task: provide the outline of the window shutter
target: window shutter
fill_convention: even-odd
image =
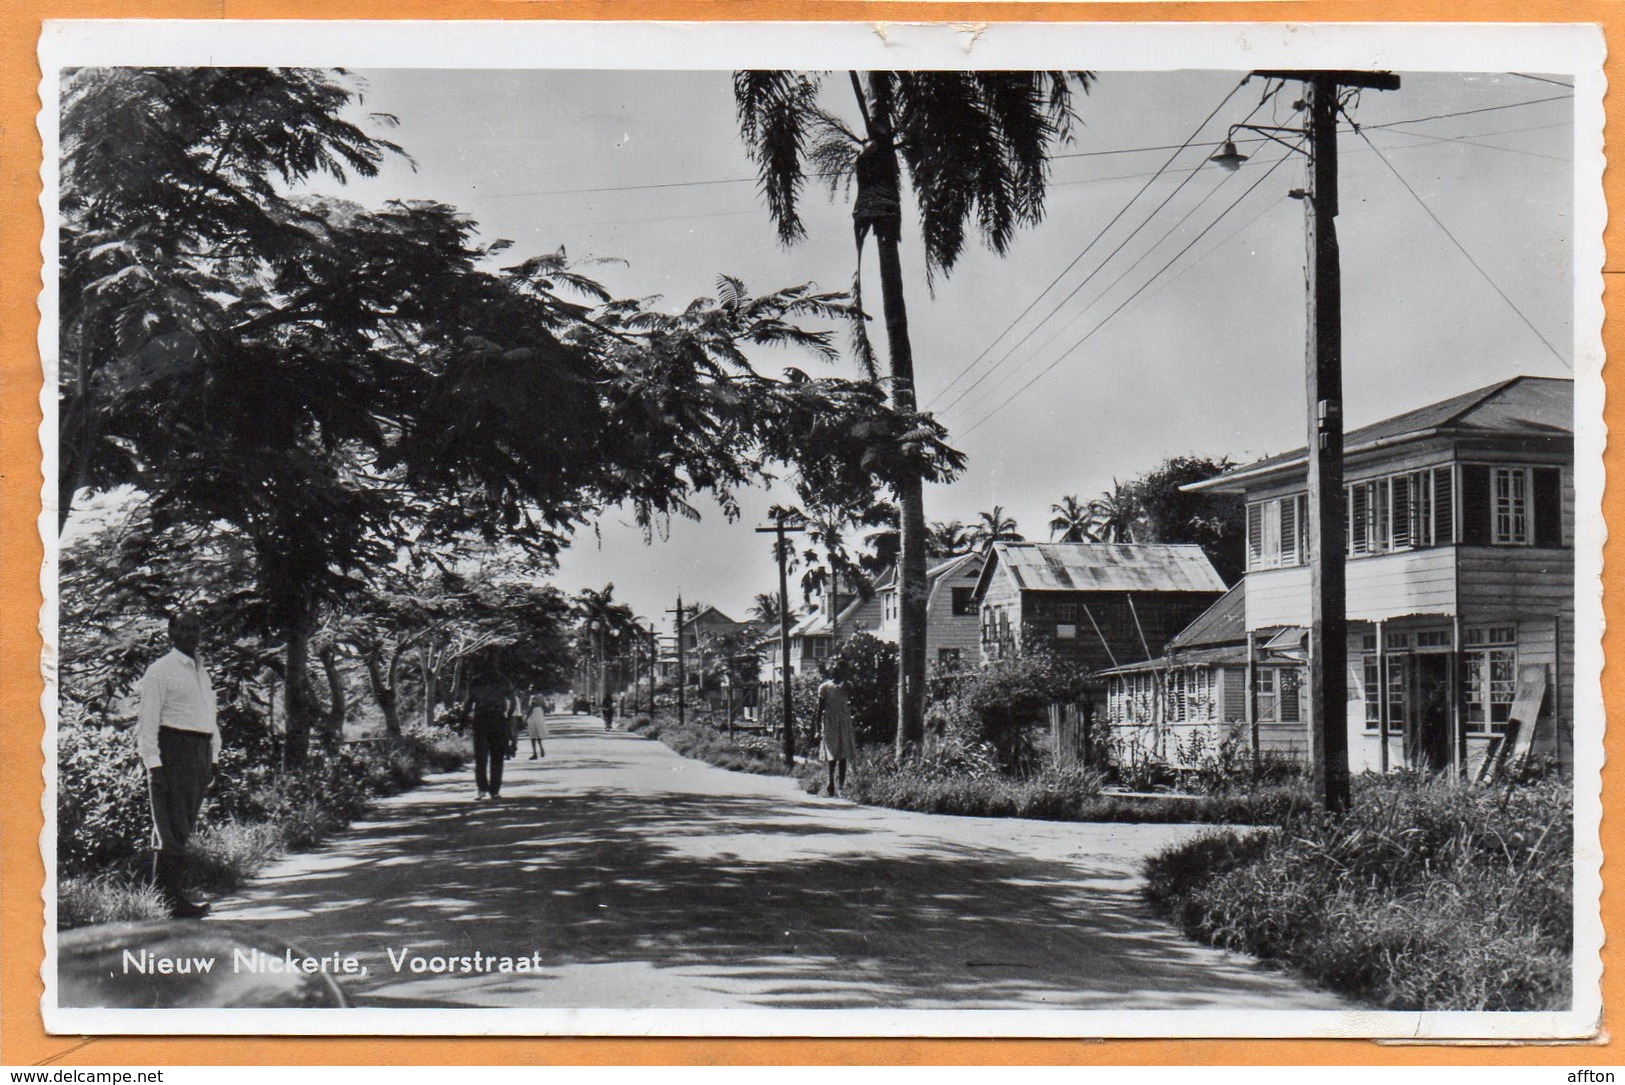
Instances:
[[[1348,521],[1349,525],[1348,552],[1352,554],[1367,554],[1370,550],[1370,526],[1369,522],[1370,508],[1370,485],[1362,483],[1355,485],[1348,490],[1349,512]]]
[[[1561,516],[1562,496],[1561,470],[1557,468],[1535,468],[1533,472],[1534,545],[1541,547],[1559,547],[1563,545]]]
[[[1286,566],[1296,565],[1299,561],[1298,546],[1299,532],[1297,520],[1297,502],[1295,498],[1285,498],[1281,500],[1280,531],[1281,565]]]
[[[1432,482],[1432,544],[1438,546],[1455,544],[1456,540],[1453,523],[1454,500],[1453,473],[1450,467],[1434,468]]]
[[[1492,513],[1491,496],[1491,468],[1485,465],[1462,465],[1461,470],[1461,496],[1462,542],[1469,545],[1489,545],[1491,541]]]
[[[1402,475],[1392,479],[1390,540],[1393,548],[1400,549],[1411,547],[1415,542],[1412,517],[1414,476]]]
[[[1249,504],[1247,509],[1248,565],[1253,568],[1257,568],[1261,566],[1263,548],[1262,509],[1259,504]]]

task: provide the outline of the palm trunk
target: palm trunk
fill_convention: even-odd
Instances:
[[[899,610],[899,669],[896,749],[900,757],[923,739],[923,705],[926,671],[925,641],[927,600],[923,482],[918,476],[902,479],[894,486],[900,511]],[[891,380],[892,405],[897,412],[908,415],[917,412],[913,361],[899,251],[900,210],[872,222],[877,245]],[[871,72],[867,75],[869,88],[868,129],[871,151],[882,156],[881,169],[870,175],[895,190],[886,194],[892,207],[898,208],[900,165],[889,124],[891,89],[886,72]]]

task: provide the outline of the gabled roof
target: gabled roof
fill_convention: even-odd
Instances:
[[[1020,591],[1224,592],[1225,585],[1200,547],[1191,544],[1037,543],[994,542],[990,557],[977,583],[978,598],[983,595],[992,575],[1007,576]]]
[[[1208,648],[1246,642],[1245,609],[1245,578],[1230,589],[1211,606],[1171,639],[1165,649],[1169,653]]]
[[[941,577],[952,575],[974,560],[984,556],[982,551],[972,551],[955,555],[927,568],[927,583],[934,587]],[[897,582],[897,567],[895,563],[875,580],[876,591],[894,589]]]
[[[1518,376],[1346,432],[1344,440],[1345,456],[1432,436],[1526,438],[1565,438],[1573,436],[1573,380],[1565,378]],[[1300,448],[1234,468],[1226,474],[1182,487],[1185,491],[1241,492],[1245,482],[1281,469],[1304,467],[1307,449]]]
[[[703,618],[712,617],[728,624],[736,626],[744,624],[736,621],[728,616],[713,605],[708,605],[693,615],[684,623],[684,628],[699,623]]]

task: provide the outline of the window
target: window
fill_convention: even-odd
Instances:
[[[1491,735],[1505,733],[1516,689],[1517,669],[1517,627],[1492,627],[1464,630],[1464,649],[1462,653],[1464,696],[1467,712],[1467,729],[1469,734]]]
[[[975,590],[974,586],[954,586],[952,590],[952,615],[957,616],[971,615],[975,612],[974,602]]]
[[[1407,709],[1412,661],[1410,656],[1389,654],[1386,658],[1388,697],[1388,734],[1402,733]],[[1380,719],[1380,683],[1378,659],[1375,654],[1364,655],[1364,679],[1365,729],[1372,731],[1378,730]]]
[[[1249,569],[1259,569],[1296,566],[1307,561],[1307,530],[1308,524],[1307,495],[1300,494],[1254,503],[1248,506],[1247,515]]]
[[[956,672],[960,669],[961,657],[960,648],[938,648],[937,665],[939,670],[950,672]]]
[[[1461,468],[1461,533],[1463,542],[1472,545],[1563,547],[1563,495],[1562,472],[1557,468],[1465,464]]]
[[[1115,722],[1138,724],[1148,724],[1154,721],[1156,699],[1154,675],[1144,672],[1114,677],[1111,683],[1108,707],[1111,719]]]
[[[1055,635],[1057,639],[1066,640],[1072,640],[1077,638],[1077,628],[1076,624],[1058,623],[1055,628]]]
[[[1074,603],[1061,603],[1056,606],[1056,619],[1061,622],[1075,623],[1077,618],[1077,605]]]
[[[1296,668],[1280,669],[1279,680],[1278,719],[1282,722],[1296,723],[1302,721],[1300,697],[1300,690],[1302,683],[1302,672]]]
[[[1529,498],[1528,471],[1522,468],[1494,468],[1492,473],[1493,519],[1492,541],[1497,545],[1524,545],[1530,542],[1529,521]]]
[[[1361,481],[1345,487],[1345,538],[1347,556],[1356,557],[1448,544],[1454,540],[1451,469],[1442,467]]]

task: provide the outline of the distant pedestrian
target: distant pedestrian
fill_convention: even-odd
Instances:
[[[612,697],[606,696],[602,703],[601,712],[606,731],[613,729],[615,714],[615,705]]]
[[[499,672],[489,669],[480,669],[471,677],[467,695],[467,714],[473,734],[477,799],[500,799],[504,757],[510,741],[510,686]]]
[[[548,736],[547,722],[548,708],[547,703],[543,697],[538,695],[531,698],[529,711],[526,718],[529,736],[533,751],[530,760],[536,760],[545,756],[545,741]]]
[[[828,765],[828,781],[826,794],[834,796],[837,791],[837,779],[843,793],[848,761],[856,755],[856,741],[847,693],[839,682],[833,679],[826,663],[822,668],[825,678],[818,689],[814,725],[820,736],[820,758]]]
[[[215,691],[198,653],[202,624],[197,614],[183,610],[172,616],[167,630],[172,649],[149,666],[140,682],[137,733],[137,750],[148,771],[149,801],[155,840],[153,883],[171,917],[196,918],[208,914],[209,904],[192,902],[184,893],[188,842],[201,809],[221,747]]]

